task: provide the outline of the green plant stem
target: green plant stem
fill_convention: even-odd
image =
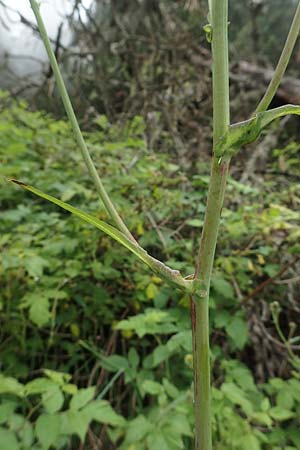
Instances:
[[[254,115],[260,112],[266,111],[275,95],[283,77],[290,59],[293,50],[300,30],[300,1],[299,1],[292,24],[288,35],[282,52],[273,76],[271,81],[262,99],[256,109]]]
[[[79,146],[83,158],[91,178],[95,185],[98,193],[108,214],[114,222],[120,231],[122,231],[128,238],[134,242],[136,242],[129,230],[116,210],[105,189],[98,173],[92,160],[82,134],[69,96],[53,50],[42,18],[40,12],[40,7],[36,0],[29,0],[33,11],[36,18],[41,37],[45,46],[61,97],[68,117],[71,123],[75,137]]]
[[[104,388],[99,394],[97,397],[97,400],[103,399],[108,391],[109,391],[119,377],[124,373],[124,369],[120,369],[112,378]]]
[[[219,164],[218,157],[214,154],[212,159],[211,174],[206,211],[199,252],[196,265],[195,276],[206,293],[205,297],[200,298],[196,293],[191,296],[191,311],[193,339],[194,383],[195,429],[195,450],[212,450],[211,423],[211,401],[210,368],[209,327],[209,290],[216,245],[221,212],[223,203],[229,164],[229,161]],[[211,0],[213,74],[213,108],[214,112],[213,123],[213,139],[215,148],[219,139],[226,131],[230,123],[229,106],[228,37],[228,0]]]

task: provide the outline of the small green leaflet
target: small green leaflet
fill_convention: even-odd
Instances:
[[[95,387],[88,387],[90,388],[82,389],[78,390],[78,391],[72,398],[70,404],[70,409],[76,411],[81,409],[85,406],[94,398],[95,394]]]
[[[276,119],[291,114],[300,115],[300,106],[292,105],[287,105],[270,110],[257,114],[248,120],[231,125],[229,127],[227,131],[220,139],[215,150],[215,156],[223,160],[228,160],[238,152],[242,146],[253,142],[257,139],[264,128]]]
[[[43,406],[46,412],[50,414],[56,413],[56,412],[60,411],[64,403],[64,396],[59,387],[58,386],[54,386],[47,391],[42,394],[42,400]]]
[[[42,446],[43,450],[48,450],[50,446],[54,444],[59,435],[61,427],[60,415],[43,414],[38,417],[35,428],[36,434],[38,439]]]
[[[0,395],[3,394],[12,394],[21,397],[23,397],[24,393],[24,385],[20,383],[14,378],[10,377],[6,377],[2,374],[0,374]]]
[[[99,229],[121,244],[129,250],[152,269],[156,273],[161,277],[183,289],[187,291],[191,291],[194,284],[192,280],[185,280],[178,270],[173,270],[158,260],[149,255],[144,249],[130,240],[116,228],[70,205],[31,186],[16,180],[12,179],[10,181],[18,185],[40,197],[41,197],[53,203],[77,216],[83,220]]]
[[[4,450],[4,449],[11,450],[20,450],[20,445],[17,440],[15,433],[12,431],[6,429],[1,427],[0,430],[0,448]]]
[[[206,35],[207,42],[210,43],[212,42],[212,27],[210,23],[206,24],[203,28],[203,29]]]

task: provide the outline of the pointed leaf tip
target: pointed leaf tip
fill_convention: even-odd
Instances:
[[[18,185],[25,187],[26,187],[28,186],[24,183],[15,179],[9,179],[9,181]]]

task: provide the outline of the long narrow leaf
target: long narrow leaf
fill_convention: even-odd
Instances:
[[[122,233],[119,230],[103,221],[68,204],[31,186],[16,180],[12,179],[10,181],[16,184],[38,196],[50,202],[75,215],[84,221],[94,226],[102,231],[121,244],[134,254],[147,265],[156,273],[160,275],[161,277],[183,289],[189,291],[192,289],[193,282],[183,278],[179,271],[173,270],[158,260],[149,255],[144,249],[130,240]]]

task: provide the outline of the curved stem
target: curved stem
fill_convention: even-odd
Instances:
[[[281,55],[273,76],[271,81],[262,99],[256,109],[253,115],[266,110],[269,106],[272,100],[275,95],[283,77],[290,59],[293,50],[300,30],[300,0],[288,35]]]
[[[209,330],[209,290],[216,245],[221,212],[224,198],[229,162],[223,162],[219,164],[217,156],[214,154],[212,159],[211,174],[206,211],[199,252],[195,272],[195,277],[206,293],[205,297],[200,297],[198,292],[191,296],[191,308],[193,340],[195,421],[195,450],[212,450],[211,423],[211,406]],[[211,0],[212,31],[213,81],[213,139],[215,148],[219,139],[226,131],[230,123],[229,104],[228,35],[228,0]]]
[[[45,46],[61,97],[68,117],[71,123],[75,137],[79,146],[83,158],[91,178],[95,185],[98,193],[108,214],[114,222],[120,231],[122,231],[131,241],[136,242],[134,238],[123,221],[116,210],[105,189],[92,160],[82,134],[69,96],[62,76],[54,53],[42,18],[40,12],[40,7],[36,0],[29,0],[33,11],[36,18],[41,37]]]

